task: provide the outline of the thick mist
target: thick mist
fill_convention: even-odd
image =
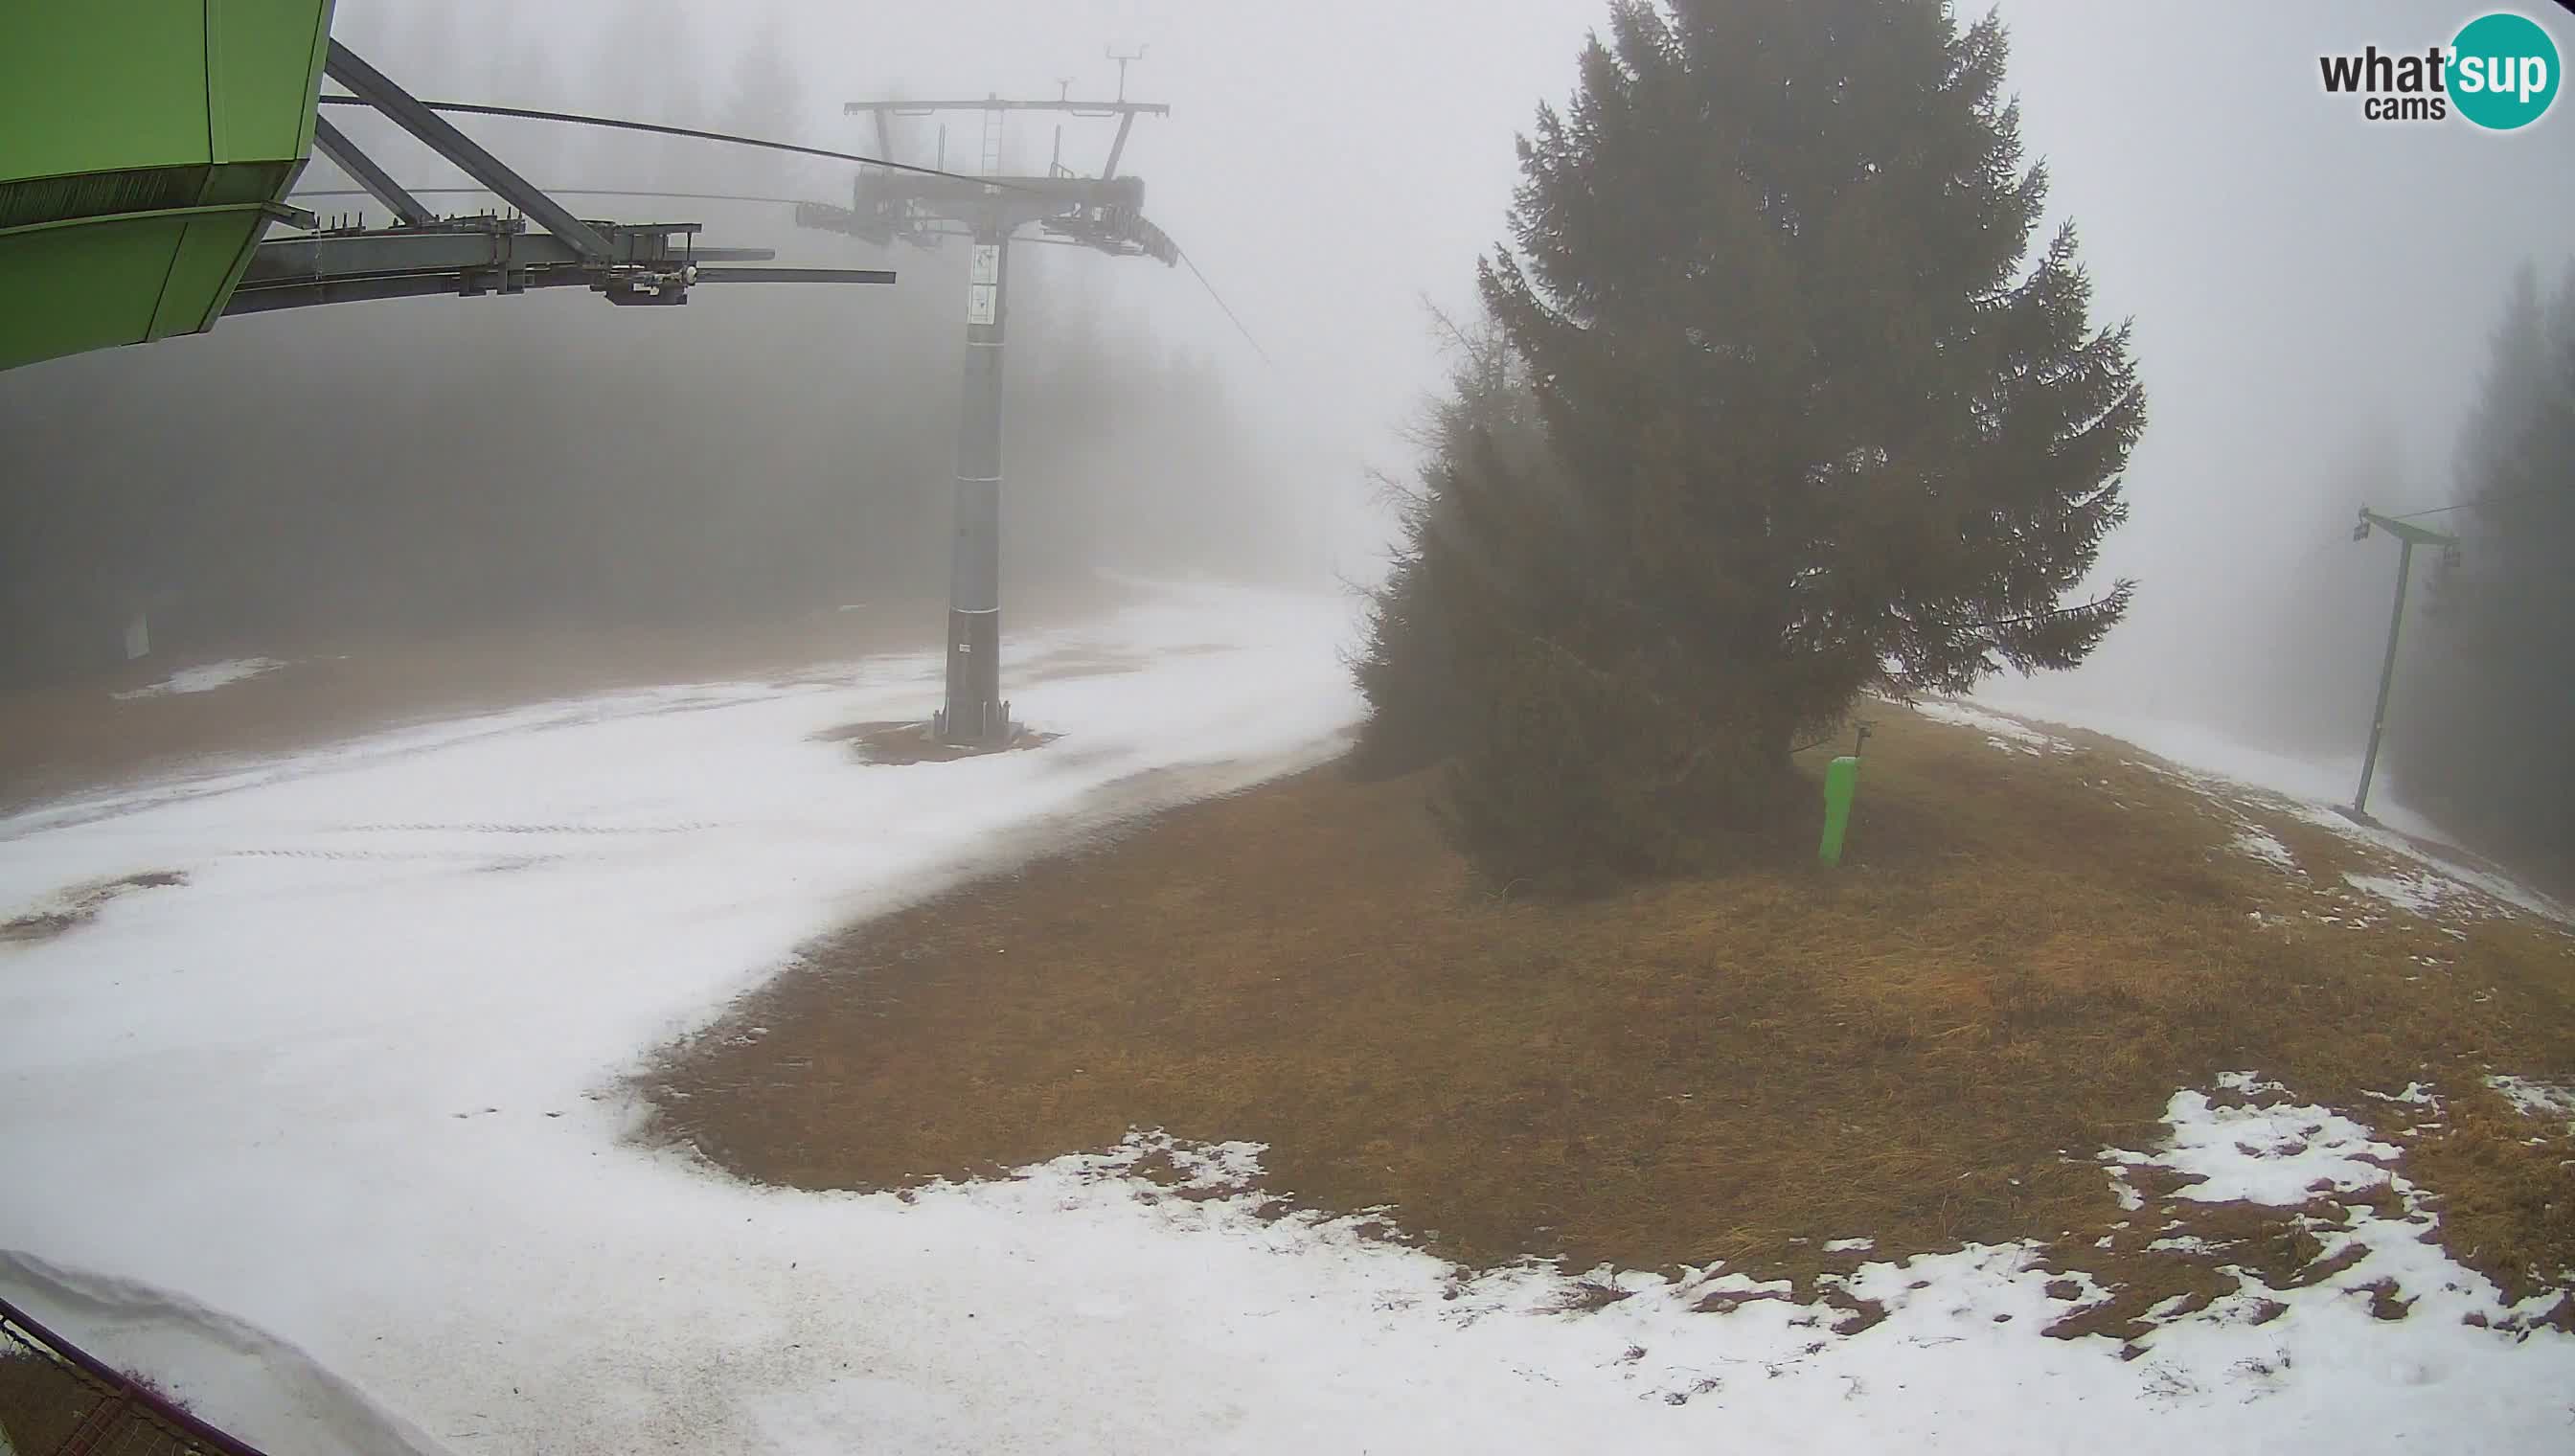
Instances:
[[[2561,111],[2523,133],[2362,120],[2355,99],[2322,94],[2318,55],[2442,42],[2472,12],[2394,3],[2123,7],[2021,3],[2001,6],[2014,38],[2012,75],[2032,149],[2049,160],[2055,208],[2078,223],[2102,312],[2131,316],[2154,415],[2130,468],[2131,522],[2107,544],[2101,570],[2142,582],[2133,616],[2078,673],[2007,686],[2013,694],[2201,723],[2262,744],[2315,756],[2357,753],[2366,735],[2395,575],[2394,542],[2349,540],[2358,507],[2409,513],[2463,500],[2457,449],[2516,270],[2530,262],[2553,275],[2575,236],[2575,127]]]
[[[1248,7],[1140,0],[923,6],[580,0],[548,7],[343,0],[335,32],[424,96],[585,109],[866,151],[875,139],[840,103],[860,96],[1101,93],[1118,85],[1103,48],[1146,49],[1126,84],[1174,114],[1138,122],[1126,166],[1148,180],[1147,213],[1179,239],[1260,341],[1256,352],[1186,271],[1062,250],[1024,248],[1014,306],[1005,552],[1012,583],[1112,569],[1363,580],[1382,565],[1390,524],[1363,479],[1411,468],[1402,428],[1441,377],[1426,304],[1466,314],[1475,258],[1497,247],[1516,172],[1511,140],[1570,89],[1577,46],[1607,15],[1599,0],[1414,0]],[[426,631],[463,616],[751,614],[942,588],[963,260],[797,231],[783,205],[592,196],[586,214],[703,219],[708,243],[777,246],[783,263],[900,268],[897,288],[707,289],[685,310],[612,311],[588,296],[357,305],[226,322],[213,336],[37,367],[0,378],[0,424],[21,489],[5,545],[16,618],[94,620],[82,601],[175,591],[227,602],[249,626],[356,617]],[[2099,574],[2141,583],[2131,617],[2079,672],[1999,687],[2017,696],[2185,721],[2309,757],[2356,753],[2366,729],[2394,569],[2392,543],[2348,539],[2356,509],[2415,512],[2460,501],[2459,446],[2516,269],[2562,270],[2575,227],[2575,116],[2564,107],[2524,133],[2370,121],[2319,85],[2320,54],[2440,43],[2466,14],[2394,0],[2133,6],[2002,0],[2026,143],[2048,165],[2052,212],[2077,223],[2100,318],[2130,318],[2152,413]],[[841,200],[848,166],[634,135],[476,118],[470,129],[541,184]],[[379,123],[345,117],[406,182],[437,187],[454,174]],[[1055,142],[1053,119],[1013,122],[1014,163],[1043,166]],[[1068,123],[1065,161],[1096,170],[1109,127]],[[898,140],[913,161],[936,151],[935,122]],[[972,117],[950,117],[949,159],[966,161]],[[317,159],[306,187],[346,185]]]
[[[213,335],[62,361],[0,379],[0,433],[13,443],[0,561],[15,625],[0,670],[20,683],[73,679],[116,660],[121,624],[146,607],[164,652],[240,650],[530,625],[706,625],[872,604],[918,606],[927,632],[944,589],[966,290],[963,248],[885,250],[794,228],[791,204],[592,193],[665,192],[846,200],[851,166],[783,167],[775,154],[510,122],[486,135],[512,165],[596,217],[705,220],[704,242],[776,246],[788,260],[899,269],[897,286],[702,286],[682,310],[621,310],[577,290],[344,305],[227,320]],[[1335,570],[1312,451],[1209,352],[1221,339],[1158,326],[1103,285],[1112,270],[1151,270],[1166,291],[1197,285],[1153,262],[1046,245],[1031,228],[1015,251],[1004,451],[1009,478],[1004,567],[1014,590],[1076,592],[1105,573],[1220,576],[1325,587]],[[565,106],[854,146],[821,126],[783,26],[754,28],[727,62],[642,41],[654,26],[608,28],[593,53],[493,44],[477,16],[443,7],[406,8],[372,41],[354,5],[341,26],[421,94]],[[433,189],[462,179],[378,118],[349,126],[411,185]],[[376,206],[318,158],[300,186],[309,206],[347,217]],[[1049,158],[1014,137],[1008,166],[1043,171]],[[489,199],[459,191],[433,195],[443,210],[479,210]],[[587,98],[564,95],[563,75],[593,66]],[[1082,161],[1096,168],[1109,134],[1094,123]],[[929,161],[936,137],[916,134],[904,154]]]

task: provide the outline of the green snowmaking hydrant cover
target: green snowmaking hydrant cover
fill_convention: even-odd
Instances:
[[[1848,822],[1856,788],[1859,760],[1854,754],[1835,757],[1828,763],[1824,780],[1825,815],[1818,859],[1826,865],[1837,866],[1841,859]]]
[[[220,316],[257,243],[310,155],[319,78],[328,43],[333,0],[26,0],[0,29],[0,369],[89,350],[204,331]]]

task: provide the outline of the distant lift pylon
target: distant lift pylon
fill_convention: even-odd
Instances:
[[[2448,559],[2455,559],[2461,545],[2454,536],[2388,517],[2363,507],[2352,533],[2354,542],[2366,540],[2375,526],[2398,538],[2401,544],[2395,593],[2372,722],[2350,816],[2364,823],[2374,823],[2367,811],[2367,802],[2390,703],[2414,548],[2419,545],[2440,547]]]
[[[934,733],[948,743],[988,747],[1006,745],[1017,731],[999,682],[1003,372],[1013,235],[1034,224],[1053,242],[1088,247],[1117,257],[1144,256],[1174,266],[1181,255],[1173,240],[1143,215],[1143,179],[1116,173],[1135,117],[1168,115],[1169,107],[1124,98],[1124,65],[1115,101],[1070,100],[852,101],[844,114],[873,116],[879,156],[893,156],[893,117],[969,111],[982,114],[980,176],[973,178],[865,168],[855,180],[851,208],[806,202],[797,208],[798,225],[848,234],[885,247],[899,240],[926,249],[951,236],[971,240],[963,401],[957,444],[945,698],[934,718]],[[1002,175],[1004,123],[1012,112],[1056,112],[1084,118],[1118,118],[1118,131],[1100,177],[1083,177],[1062,165],[1062,129],[1045,175]]]

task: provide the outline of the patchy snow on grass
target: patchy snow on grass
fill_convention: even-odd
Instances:
[[[204,693],[284,668],[287,663],[264,656],[223,661],[192,667],[175,672],[167,679],[132,690],[113,693],[111,697],[121,702],[165,696]]]
[[[2373,1140],[2367,1128],[2346,1117],[2317,1107],[2293,1105],[2219,1105],[2203,1092],[2176,1092],[2165,1113],[2172,1135],[2169,1145],[2153,1153],[2104,1151],[2103,1159],[2117,1164],[2163,1166],[2195,1180],[2176,1195],[2197,1202],[2245,1201],[2295,1207],[2320,1185],[2351,1192],[2387,1180],[2387,1172],[2367,1159],[2399,1157],[2400,1148]],[[2243,1072],[2219,1077],[2219,1090],[2247,1095],[2276,1094],[2284,1089]]]
[[[2033,728],[2015,719],[1979,709],[1954,699],[1924,698],[1909,705],[1921,717],[1978,730],[1984,733],[1989,743],[1998,748],[2019,750],[2035,754],[2070,749],[2066,740]]]
[[[2503,1096],[2523,1115],[2568,1122],[2570,1131],[2575,1131],[2575,1080],[2528,1078],[2513,1075],[2497,1074],[2484,1078],[2487,1084]]]
[[[2258,787],[2299,801],[2323,805],[2349,802],[2358,778],[2358,758],[2313,761],[2246,745],[2202,725],[2050,700],[2006,684],[1976,693],[1977,704],[2045,724],[2070,726],[2118,738],[2181,767],[2233,785]],[[2391,801],[2383,786],[2373,798],[2373,812],[2400,829],[2430,837],[2441,836],[2432,822]]]
[[[2136,1360],[2107,1338],[2048,1339],[2046,1325],[2108,1291],[2016,1244],[1862,1263],[1828,1287],[1887,1312],[1860,1334],[1833,1333],[1848,1312],[1726,1266],[1584,1275],[1600,1307],[1566,1271],[1533,1263],[1473,1276],[1380,1232],[1387,1210],[1277,1215],[1252,1144],[1184,1144],[1152,1133],[989,1180],[870,1195],[744,1186],[680,1150],[639,1147],[630,1079],[818,935],[1107,816],[1252,782],[1328,754],[1360,711],[1341,660],[1352,604],[1194,588],[1029,647],[1145,665],[1015,689],[1021,715],[1063,737],[1028,751],[909,766],[859,765],[826,729],[924,713],[937,696],[936,657],[875,659],[836,683],[695,685],[550,704],[51,805],[0,821],[0,905],[149,869],[186,876],[51,939],[0,947],[0,1289],[279,1456],[350,1450],[625,1452],[1542,1450],[2062,1451],[2075,1430],[2087,1449],[2537,1450],[2563,1439],[2570,1342],[2464,1328],[2453,1313],[2376,1321],[2350,1279],[2480,1287],[2431,1246],[2393,1240],[2332,1283],[2273,1294],[2287,1312],[2256,1326],[2240,1300],[2170,1320]],[[2171,1149],[2214,1186],[2277,1193],[2300,1178],[2356,1179],[2368,1132],[2306,1109],[2221,1107],[2177,1095]]]
[[[2303,872],[2291,851],[2274,836],[2258,825],[2245,824],[2232,839],[2231,846],[2237,851],[2272,864],[2291,873]]]
[[[2563,923],[2575,923],[2575,909],[2500,873],[2464,861],[2465,851],[2439,854],[2426,849],[2416,836],[2358,823],[2336,811],[2311,805],[2296,805],[2296,810],[2305,820],[2424,867],[2430,877],[2434,903],[2446,901],[2453,914],[2523,911]],[[2425,898],[2423,886],[2405,882],[2423,880],[2423,875],[2408,875],[2404,880],[2386,877],[2396,892]]]
[[[2561,1298],[2549,1290],[2512,1303],[2488,1278],[2459,1264],[2426,1237],[2439,1222],[2425,1191],[2389,1167],[2402,1151],[2350,1116],[2291,1100],[2282,1086],[2239,1071],[2217,1078],[2224,1101],[2192,1089],[2176,1093],[2167,1105],[2165,1145],[2148,1152],[2105,1149],[2099,1155],[2127,1207],[2133,1195],[2125,1170],[2147,1166],[2167,1170],[2187,1180],[2170,1195],[2178,1203],[2251,1203],[2286,1210],[2300,1209],[2321,1195],[2392,1193],[2401,1212],[2384,1214],[2369,1196],[2343,1203],[2347,1227],[2299,1219],[2322,1243],[2315,1268],[2351,1261],[2316,1283],[2275,1288],[2241,1265],[2219,1266],[2245,1281],[2245,1294],[2290,1305],[2358,1302],[2365,1310],[2374,1293],[2411,1302],[2405,1323],[2464,1327],[2469,1318],[2519,1333]],[[2210,1247],[2183,1228],[2149,1247],[2203,1253]],[[2391,1104],[2433,1104],[2429,1091],[2411,1083],[2402,1094],[2379,1094]],[[2575,1339],[2541,1333],[2567,1367],[2575,1374]]]
[[[2427,919],[2437,919],[2460,908],[2460,901],[2471,897],[2469,891],[2458,882],[2428,871],[2414,871],[2372,875],[2345,873],[2342,878],[2348,885],[2392,906]]]
[[[2165,760],[2138,764],[2190,785],[2225,804],[2287,809],[2301,820],[2411,863],[2474,894],[2446,896],[2452,916],[2521,910],[2549,919],[2575,924],[2575,909],[2481,864],[2429,818],[2394,799],[2383,785],[2371,797],[2370,810],[2378,825],[2358,823],[2345,812],[2358,779],[2358,758],[2311,761],[2247,746],[2201,726],[2042,700],[2007,690],[1979,692],[1976,704],[2046,724],[2061,724],[2119,738]],[[2396,888],[2418,901],[2425,899],[2419,888]]]

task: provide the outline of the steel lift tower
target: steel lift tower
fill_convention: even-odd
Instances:
[[[2385,530],[2402,543],[2388,636],[2371,728],[2353,804],[2347,816],[2366,824],[2376,824],[2365,809],[2390,703],[2413,555],[2416,546],[2436,547],[2442,550],[2445,563],[2455,567],[2461,558],[2461,544],[2458,537],[2412,524],[2403,518],[2392,518],[2362,507],[2350,538],[2356,542],[2368,540],[2373,527]]]
[[[849,234],[885,247],[898,240],[927,249],[956,236],[971,240],[962,413],[957,444],[945,703],[934,719],[933,733],[951,744],[993,747],[1008,744],[1016,730],[999,682],[1003,370],[1013,236],[1035,224],[1041,234],[1026,241],[1086,247],[1115,256],[1146,256],[1174,266],[1181,256],[1172,239],[1142,215],[1143,179],[1117,173],[1136,116],[1168,116],[1170,107],[1125,99],[1125,57],[1121,61],[1121,83],[1116,100],[1075,100],[852,101],[844,114],[873,116],[880,156],[892,157],[892,118],[955,112],[981,113],[980,175],[972,179],[868,167],[855,179],[852,208],[810,203],[798,206],[798,225]],[[1053,112],[1080,118],[1117,118],[1117,132],[1099,177],[1086,177],[1062,165],[1062,124],[1057,127],[1054,158],[1044,175],[1002,175],[1005,122],[1014,112]]]

